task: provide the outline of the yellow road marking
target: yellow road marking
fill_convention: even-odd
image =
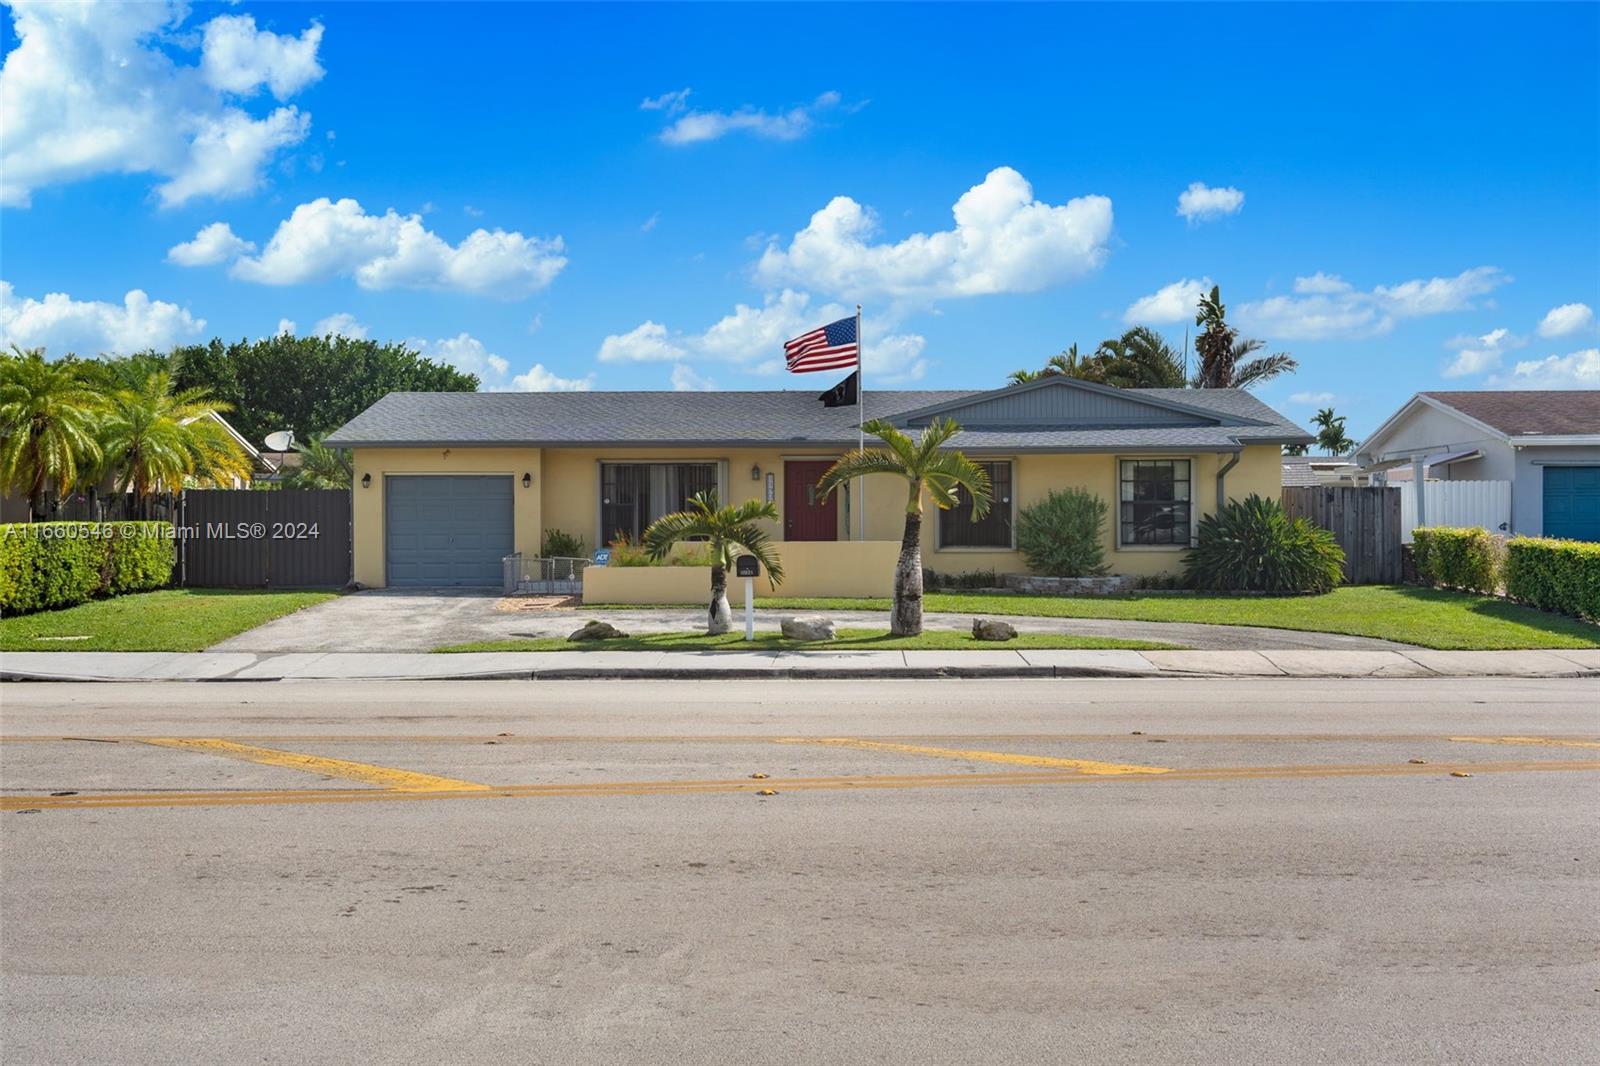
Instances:
[[[1070,770],[1093,775],[1164,774],[1171,772],[1169,768],[974,750],[952,749],[841,737],[827,738],[791,738],[777,738],[777,743],[796,744],[813,744],[934,757]]]
[[[469,791],[487,790],[490,786],[411,771],[247,745],[217,738],[165,738],[142,738],[142,743],[198,752],[363,782],[399,792]]]
[[[506,798],[608,797],[665,794],[753,793],[764,787],[775,787],[782,793],[806,791],[1091,784],[1119,781],[1163,783],[1181,781],[1286,779],[1306,777],[1334,777],[1447,775],[1453,772],[1490,773],[1600,771],[1600,761],[1535,761],[1425,765],[1391,764],[1334,766],[1253,767],[1175,770],[1162,774],[1091,775],[1050,772],[823,777],[819,778],[611,782],[584,784],[540,784],[497,787],[477,786],[470,790],[409,791],[381,789],[113,793],[85,794],[67,797],[10,794],[0,798],[0,810],[231,806]]]
[[[1566,739],[1547,737],[1513,736],[1489,737],[1458,736],[1448,738],[1455,742],[1535,746],[1575,747],[1600,749],[1600,741]]]

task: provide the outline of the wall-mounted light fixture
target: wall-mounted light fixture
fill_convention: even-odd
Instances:
[[[751,468],[751,479],[754,481],[761,481],[761,470],[758,464],[753,464]]]
[[[372,480],[371,473],[364,473],[361,479],[361,484],[364,489],[370,488]]]
[[[530,488],[533,480],[531,474],[525,472],[522,478],[522,484],[525,489]]]

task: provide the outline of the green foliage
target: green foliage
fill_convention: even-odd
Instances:
[[[1419,579],[1429,585],[1494,594],[1499,586],[1500,558],[1494,538],[1483,528],[1435,528],[1417,528],[1413,532],[1413,557]]]
[[[167,585],[177,558],[171,524],[163,522],[53,522],[0,525],[0,609],[10,615],[71,606],[95,598],[158,588]]]
[[[118,389],[108,399],[98,428],[104,471],[113,477],[118,491],[130,491],[140,500],[154,493],[180,491],[190,480],[229,487],[234,479],[247,479],[253,471],[248,454],[218,418],[229,407],[212,399],[203,388],[177,389],[167,371],[155,371],[137,388]]]
[[[539,555],[545,558],[586,558],[588,553],[583,538],[565,532],[559,529],[550,529],[545,531]]]
[[[1054,577],[1084,577],[1105,574],[1103,537],[1109,508],[1103,499],[1087,490],[1073,488],[1052,491],[1042,499],[1019,510],[1016,529],[1017,546],[1033,572]]]
[[[925,588],[932,590],[957,590],[992,589],[1000,587],[1001,582],[996,570],[991,569],[979,569],[952,574],[939,573],[931,570],[925,571],[924,580]]]
[[[758,558],[772,586],[776,588],[783,580],[783,568],[770,534],[757,523],[763,519],[775,521],[780,517],[773,503],[751,499],[737,505],[720,506],[715,492],[702,492],[690,497],[685,510],[666,515],[651,523],[644,533],[644,544],[650,556],[658,561],[667,559],[675,546],[685,541],[703,541],[712,567],[726,569],[731,567],[736,556],[747,553]],[[703,565],[680,562],[676,565]]]
[[[1334,456],[1347,454],[1355,449],[1357,442],[1348,436],[1345,430],[1345,416],[1336,416],[1332,407],[1319,410],[1311,421],[1318,428],[1317,443],[1327,455]]]
[[[48,362],[42,349],[23,350],[14,346],[9,353],[0,354],[0,490],[28,496],[34,516],[45,514],[44,494],[49,487],[63,493],[91,478],[102,454],[96,435],[96,413],[101,398],[86,381],[80,364],[74,361]]]
[[[1265,346],[1263,341],[1238,337],[1238,331],[1225,319],[1225,307],[1220,298],[1220,287],[1214,286],[1210,292],[1201,298],[1195,324],[1201,328],[1194,341],[1199,365],[1190,384],[1196,388],[1235,388],[1246,389],[1298,368],[1297,362],[1287,352],[1252,358],[1248,357]]]
[[[317,439],[306,444],[296,443],[294,448],[301,458],[299,464],[291,469],[283,479],[285,487],[300,489],[348,489],[352,486],[353,470],[350,458],[341,450],[325,446]]]
[[[1196,588],[1208,590],[1240,590],[1274,592],[1319,593],[1330,591],[1341,581],[1345,557],[1331,533],[1302,518],[1291,519],[1278,501],[1252,494],[1242,501],[1229,500],[1214,514],[1204,516],[1199,523],[1196,544],[1185,556],[1185,578]]]
[[[1007,378],[1011,384],[1020,384],[1048,377],[1062,376],[1125,388],[1182,388],[1187,384],[1183,356],[1171,347],[1159,333],[1145,326],[1135,326],[1118,337],[1105,339],[1091,356],[1080,356],[1076,343],[1052,358],[1040,370],[1016,370]]]
[[[1600,622],[1600,543],[1542,538],[1516,537],[1506,542],[1504,572],[1507,597],[1545,609]]]

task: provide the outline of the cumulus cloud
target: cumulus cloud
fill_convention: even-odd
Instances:
[[[1526,340],[1513,334],[1506,328],[1497,328],[1484,335],[1458,337],[1446,343],[1456,350],[1455,357],[1443,371],[1443,376],[1451,378],[1483,373],[1500,368],[1505,352],[1525,346]]]
[[[643,101],[641,107],[648,110],[663,110],[678,116],[658,135],[661,141],[672,146],[683,146],[715,140],[734,133],[743,133],[769,140],[794,140],[803,137],[815,128],[820,114],[839,107],[841,100],[840,94],[832,91],[822,93],[810,103],[779,112],[770,112],[749,106],[733,111],[688,110],[686,102],[690,89]]]
[[[697,373],[693,368],[685,364],[678,364],[673,367],[671,374],[671,381],[674,391],[682,392],[697,391],[713,391],[715,387],[714,381]]]
[[[297,324],[292,320],[285,318],[281,318],[275,331],[275,336],[281,336],[285,335],[292,336],[297,332]]]
[[[1191,223],[1212,220],[1241,211],[1246,195],[1239,189],[1232,187],[1209,187],[1197,181],[1189,185],[1178,197],[1177,213]]]
[[[121,304],[77,300],[65,293],[48,293],[41,299],[17,298],[12,284],[0,280],[0,346],[43,347],[51,355],[77,354],[90,357],[101,353],[123,354],[148,348],[165,349],[200,336],[206,322],[173,303],[150,299],[143,290],[128,290]]]
[[[477,375],[486,391],[588,391],[593,387],[594,374],[579,378],[563,378],[550,371],[541,363],[534,363],[527,372],[510,377],[511,360],[490,351],[481,340],[464,331],[453,337],[430,341],[422,338],[409,338],[405,344],[427,358],[452,365],[461,371]]]
[[[1400,320],[1477,308],[1477,300],[1513,279],[1495,266],[1472,268],[1450,278],[1417,279],[1363,291],[1338,276],[1320,273],[1295,279],[1293,294],[1240,304],[1237,314],[1240,325],[1274,339],[1358,339],[1386,334]]]
[[[1184,279],[1165,286],[1156,292],[1140,298],[1127,308],[1122,318],[1128,324],[1151,323],[1174,323],[1192,319],[1196,315],[1199,301],[1214,285],[1209,276],[1198,279]]]
[[[203,227],[192,240],[173,246],[168,252],[166,261],[183,266],[201,266],[214,265],[230,260],[255,249],[255,244],[241,239],[234,234],[227,223],[218,222]]]
[[[756,276],[769,284],[792,283],[843,296],[887,295],[908,300],[1037,291],[1089,272],[1103,263],[1112,226],[1112,204],[1107,197],[1089,195],[1056,206],[1034,199],[1032,186],[1014,168],[1000,167],[962,195],[953,208],[954,228],[929,234],[918,233],[894,243],[872,243],[880,227],[873,212],[847,196],[835,197],[784,247],[772,242],[756,264]]]
[[[1594,311],[1587,305],[1582,303],[1570,303],[1553,308],[1546,314],[1537,327],[1539,336],[1545,338],[1554,338],[1568,336],[1593,326],[1595,321]]]
[[[547,370],[542,363],[535,363],[526,373],[517,375],[512,379],[511,386],[512,391],[538,392],[556,392],[589,391],[593,388],[594,377],[592,373],[582,378],[563,378]]]
[[[672,361],[684,358],[686,351],[669,340],[667,326],[648,320],[625,334],[607,336],[603,339],[597,356],[600,362],[607,363],[622,362],[626,363]]]
[[[348,312],[339,312],[323,318],[314,325],[312,335],[322,337],[331,335],[344,337],[354,340],[366,340],[369,334],[368,327]]]
[[[1324,391],[1318,392],[1302,391],[1292,394],[1289,398],[1289,402],[1299,405],[1316,406],[1328,406],[1334,403],[1336,399],[1335,394]]]
[[[264,170],[281,151],[305,139],[311,118],[293,106],[247,111],[242,102],[263,84],[280,103],[322,75],[316,56],[323,30],[315,24],[296,37],[256,30],[251,17],[222,15],[203,25],[198,37],[183,32],[189,6],[181,3],[55,3],[48,0],[11,0],[17,42],[0,70],[0,124],[7,132],[0,144],[0,205],[26,206],[37,189],[110,173],[151,174],[163,180],[154,189],[165,207],[202,197],[231,197],[252,191],[262,183]],[[195,45],[198,40],[199,63],[186,62]]]
[[[336,276],[350,276],[364,289],[433,289],[512,298],[524,297],[547,286],[567,264],[562,238],[528,237],[518,232],[478,229],[454,246],[424,226],[421,214],[401,215],[390,209],[383,215],[368,214],[355,199],[331,200],[325,197],[298,206],[280,225],[258,256],[236,255],[229,272],[234,278],[266,284],[283,285],[313,282]],[[197,233],[194,244],[219,223]]]
[[[1561,356],[1551,355],[1541,360],[1518,361],[1509,375],[1493,375],[1488,382],[1491,386],[1513,389],[1600,389],[1600,348],[1589,348]]]

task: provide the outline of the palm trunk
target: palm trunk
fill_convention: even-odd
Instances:
[[[713,565],[711,572],[711,599],[708,612],[708,635],[717,635],[729,632],[732,622],[731,610],[727,596],[727,572],[725,566]]]
[[[922,613],[923,579],[920,542],[921,514],[908,513],[906,517],[901,549],[895,572],[894,597],[890,633],[896,636],[913,636],[922,634]]]

